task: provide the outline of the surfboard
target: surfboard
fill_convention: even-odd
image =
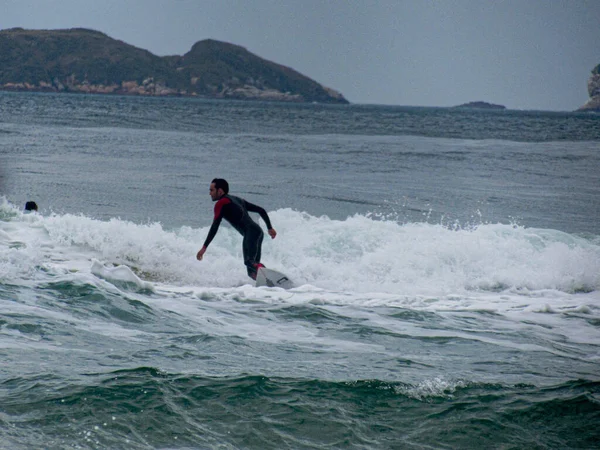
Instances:
[[[280,287],[284,289],[289,289],[294,287],[293,282],[284,274],[278,271],[264,267],[260,267],[257,272],[256,283],[256,287],[264,286],[271,287]]]

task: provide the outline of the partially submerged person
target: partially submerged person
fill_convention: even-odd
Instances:
[[[264,234],[260,226],[250,217],[249,212],[255,212],[259,214],[266,224],[270,236],[274,239],[277,235],[276,231],[272,226],[268,215],[264,209],[239,197],[229,195],[229,185],[225,179],[214,178],[211,183],[209,193],[215,203],[213,222],[203,246],[197,253],[197,259],[202,260],[207,248],[215,236],[223,218],[229,222],[243,237],[243,255],[248,274],[252,279],[256,279],[258,267],[265,267],[260,263],[261,257],[261,250]]]
[[[25,210],[26,212],[37,211],[38,209],[36,202],[32,201],[27,201],[25,205]]]

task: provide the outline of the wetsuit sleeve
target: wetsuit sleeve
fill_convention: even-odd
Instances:
[[[214,219],[206,239],[204,243],[204,247],[208,247],[208,246],[214,238],[217,232],[221,222],[223,218],[223,205],[230,203],[230,199],[224,199],[219,201],[215,204],[214,213]]]
[[[261,217],[265,223],[267,227],[267,229],[271,229],[272,227],[269,217],[265,210],[261,207],[259,206],[244,200],[246,209],[249,211],[258,213]]]

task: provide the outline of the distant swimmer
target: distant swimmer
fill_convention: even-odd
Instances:
[[[27,201],[25,205],[25,211],[29,212],[38,210],[38,206],[37,206],[36,202],[32,201]]]
[[[227,180],[216,178],[211,181],[209,193],[215,203],[213,222],[203,246],[197,253],[197,259],[202,260],[207,248],[215,236],[223,218],[227,220],[243,237],[243,255],[248,274],[252,279],[256,279],[257,269],[265,266],[260,263],[262,242],[264,235],[259,225],[250,217],[249,212],[255,212],[259,214],[266,224],[270,236],[274,239],[277,235],[276,231],[272,226],[268,215],[264,209],[239,197],[228,195],[229,189]]]

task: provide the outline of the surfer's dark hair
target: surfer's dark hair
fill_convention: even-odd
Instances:
[[[37,211],[38,209],[38,208],[37,204],[33,201],[27,201],[25,205],[25,210],[28,211]]]
[[[216,178],[211,181],[215,184],[215,189],[217,190],[222,189],[225,195],[226,194],[227,195],[229,191],[229,187],[228,183],[225,179],[217,178]]]

